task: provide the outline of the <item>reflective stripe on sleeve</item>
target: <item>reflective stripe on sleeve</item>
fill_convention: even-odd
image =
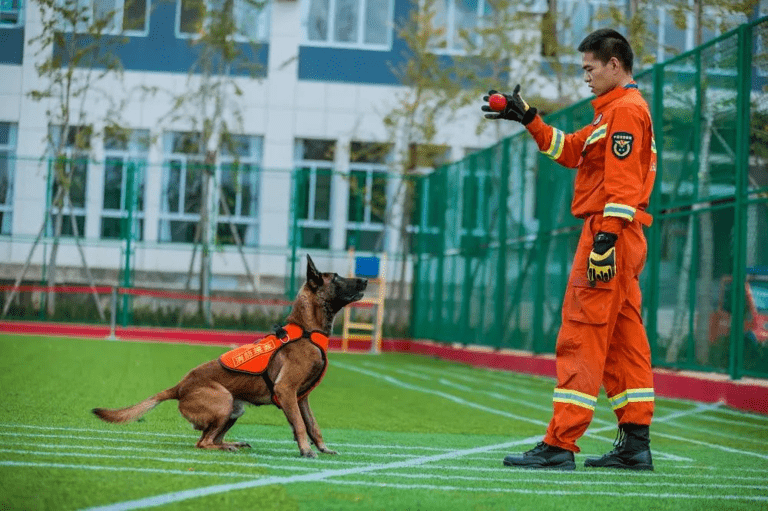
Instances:
[[[603,125],[594,130],[590,136],[586,140],[584,145],[586,146],[596,142],[601,139],[606,137],[607,133],[607,124],[603,124]]]
[[[615,203],[607,203],[604,208],[603,215],[605,217],[616,217],[621,218],[627,220],[631,222],[634,220],[636,209],[632,207],[623,204]]]
[[[547,150],[542,152],[550,158],[555,160],[561,156],[564,148],[565,142],[565,136],[564,132],[556,128],[552,128],[553,131],[551,144]]]

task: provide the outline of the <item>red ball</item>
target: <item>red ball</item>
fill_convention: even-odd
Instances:
[[[501,94],[497,93],[489,96],[489,105],[491,109],[498,112],[502,111],[506,108],[507,104],[507,100],[505,96]]]

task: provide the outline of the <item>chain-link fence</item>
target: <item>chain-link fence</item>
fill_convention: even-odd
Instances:
[[[768,376],[768,53],[768,18],[763,18],[726,34],[702,46],[635,76],[651,108],[658,151],[658,173],[650,207],[656,221],[646,232],[650,254],[641,281],[644,294],[644,314],[655,365],[727,372],[735,379],[744,375]],[[554,352],[562,301],[581,223],[570,215],[573,173],[539,154],[530,136],[523,131],[495,145],[442,168],[425,180],[422,207],[430,213],[423,216],[415,272],[413,330],[416,337],[545,353]],[[594,111],[587,100],[547,116],[546,122],[569,133],[591,122]]]

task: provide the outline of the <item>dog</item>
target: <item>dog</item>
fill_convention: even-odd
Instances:
[[[335,273],[320,273],[311,259],[307,254],[307,279],[298,293],[284,326],[276,328],[276,333],[267,340],[275,348],[260,374],[248,373],[228,367],[225,362],[248,360],[264,343],[241,347],[193,369],[176,385],[127,408],[119,409],[96,408],[91,411],[102,420],[112,423],[124,423],[138,419],[161,402],[173,399],[178,400],[179,412],[202,434],[195,446],[199,448],[231,451],[252,447],[246,442],[224,443],[224,436],[243,414],[246,402],[258,406],[273,403],[282,409],[293,431],[301,456],[309,458],[317,457],[308,440],[308,435],[319,451],[328,454],[338,454],[326,446],[308,400],[309,393],[319,382],[328,366],[325,350],[336,314],[345,306],[362,298],[368,281],[362,278],[344,278]]]

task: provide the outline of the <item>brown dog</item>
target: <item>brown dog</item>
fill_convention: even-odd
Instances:
[[[322,453],[337,454],[326,447],[308,401],[308,394],[323,375],[327,362],[324,349],[313,341],[317,336],[326,340],[331,331],[335,315],[346,305],[362,298],[367,283],[366,279],[344,278],[334,273],[320,273],[307,255],[307,280],[299,292],[286,321],[286,326],[300,332],[296,339],[284,337],[286,330],[278,329],[277,349],[261,375],[247,374],[225,368],[219,360],[210,361],[193,369],[176,385],[130,407],[116,410],[97,408],[92,411],[106,422],[121,423],[137,419],[163,401],[177,398],[180,412],[202,435],[195,446],[201,448],[233,451],[250,445],[242,442],[228,443],[223,441],[224,436],[244,412],[244,404],[265,405],[273,402],[281,407],[293,430],[301,456],[312,458],[317,456],[308,442],[307,434]]]

